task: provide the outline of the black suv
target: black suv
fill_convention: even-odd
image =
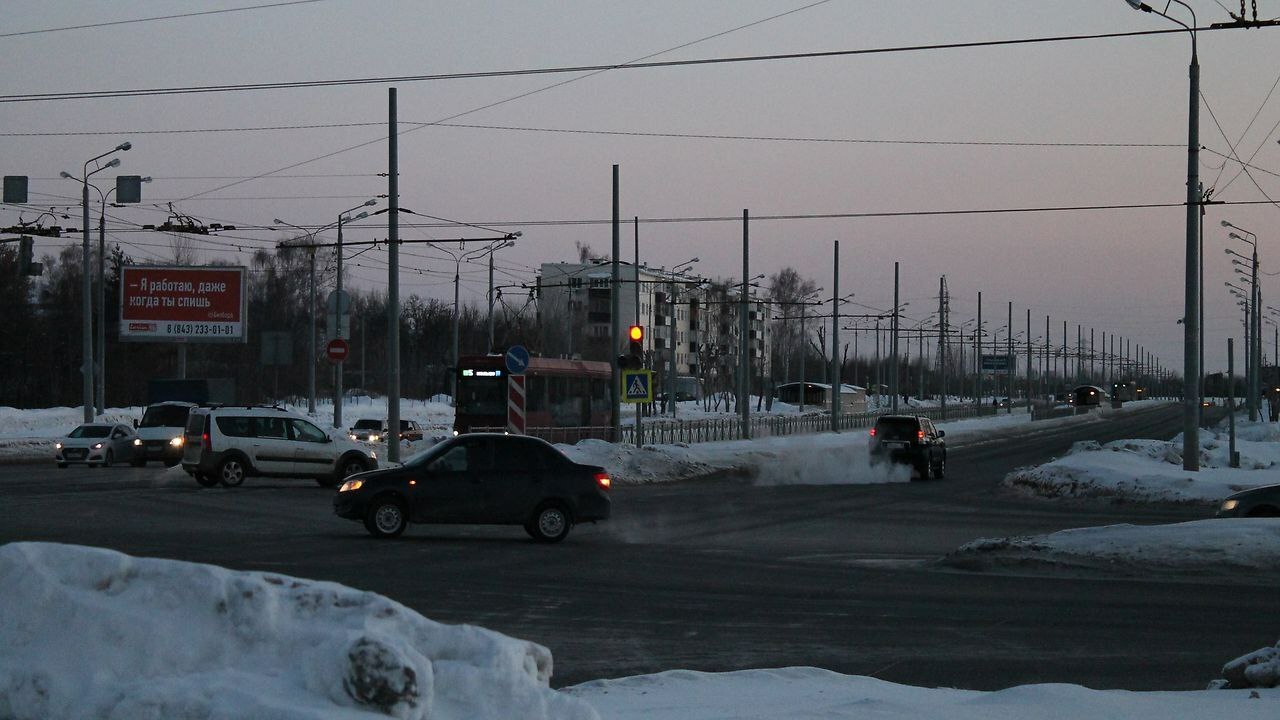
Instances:
[[[911,465],[922,481],[932,477],[941,479],[945,476],[946,456],[945,432],[937,429],[929,418],[920,416],[898,415],[880,416],[870,433],[869,448],[872,463],[887,462]]]

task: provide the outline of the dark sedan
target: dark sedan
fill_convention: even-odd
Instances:
[[[1224,500],[1220,505],[1215,516],[1221,518],[1234,517],[1280,517],[1280,485],[1268,485],[1254,488],[1235,493]]]
[[[565,538],[575,523],[602,521],[611,515],[610,476],[600,467],[575,463],[544,441],[531,437],[481,433],[456,436],[408,460],[403,466],[354,475],[341,486],[333,501],[337,516],[363,522],[371,536],[386,538],[399,536],[410,523],[519,524],[536,540],[555,543]]]

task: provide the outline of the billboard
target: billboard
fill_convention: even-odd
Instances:
[[[1007,355],[982,354],[982,372],[993,372],[996,374],[1008,374],[1011,363],[1011,356]]]
[[[121,340],[133,341],[209,343],[246,341],[246,300],[245,267],[180,266],[127,266],[122,269],[119,336]]]

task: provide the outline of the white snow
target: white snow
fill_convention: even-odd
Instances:
[[[1020,469],[1008,475],[1003,482],[1007,486],[1047,497],[1114,497],[1132,500],[1213,503],[1239,490],[1280,482],[1280,425],[1258,421],[1253,423],[1240,419],[1237,426],[1237,449],[1241,458],[1240,468],[1229,468],[1229,441],[1225,428],[1200,431],[1201,469],[1197,472],[1182,470],[1181,435],[1170,441],[1135,439],[1114,441],[1104,445],[1094,442],[1077,443],[1066,456],[1036,467]]]
[[[1094,690],[1076,685],[1050,684],[1018,686],[995,692],[904,686],[867,677],[843,675],[809,666],[719,673],[706,673],[677,670],[650,675],[588,682],[565,691],[594,705],[603,717],[613,720],[842,720],[1091,720],[1099,718],[1134,720],[1168,720],[1172,718],[1272,719],[1280,715],[1280,691],[1221,690],[1182,692],[1130,692],[1119,690]]]
[[[1120,575],[1190,575],[1211,576],[1221,581],[1254,582],[1280,577],[1280,523],[1263,517],[1197,520],[1173,524],[1142,526],[1126,524],[1065,530],[1046,535],[979,539],[966,544],[941,559],[943,565],[972,570],[1012,569],[1074,571]]]
[[[477,627],[442,625],[382,596],[329,583],[258,572],[235,572],[214,566],[127,556],[110,550],[44,543],[11,543],[0,548],[0,717],[13,720],[191,718],[351,719],[381,717],[446,720],[505,720],[509,718],[593,720],[599,717],[586,703],[549,688],[553,659],[547,648]]]

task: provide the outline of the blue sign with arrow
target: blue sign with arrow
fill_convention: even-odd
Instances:
[[[514,345],[509,348],[505,354],[505,364],[509,373],[513,375],[519,375],[523,374],[530,364],[530,354],[524,346],[520,345]]]

